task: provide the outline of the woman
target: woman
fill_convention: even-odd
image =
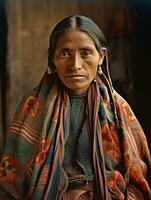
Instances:
[[[72,16],[64,19],[56,25],[51,34],[50,38],[48,62],[48,69],[37,88],[33,89],[30,93],[24,97],[17,111],[8,136],[0,169],[1,175],[0,181],[1,185],[1,199],[13,199],[52,200],[56,199],[61,200],[78,200],[82,199],[91,200],[109,200],[114,199],[125,200],[123,199],[134,200],[151,199],[151,193],[149,185],[149,174],[151,167],[151,161],[145,136],[139,124],[129,106],[113,89],[108,71],[108,64],[107,45],[106,40],[101,30],[93,21],[86,17],[82,16]]]

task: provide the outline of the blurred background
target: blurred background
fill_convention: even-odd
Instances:
[[[18,104],[24,95],[37,85],[47,67],[47,54],[49,36],[55,24],[64,17],[69,15],[80,14],[85,15],[91,18],[100,26],[107,38],[109,44],[110,56],[110,71],[114,86],[119,93],[126,99],[131,106],[145,132],[150,147],[151,149],[151,119],[150,117],[151,109],[150,105],[151,101],[151,79],[150,75],[151,59],[151,0],[65,0],[0,0],[0,152],[1,152],[11,122]]]

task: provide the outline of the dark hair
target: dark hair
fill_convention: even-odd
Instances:
[[[73,30],[73,28],[76,28],[78,30],[84,31],[85,32],[94,40],[96,47],[97,50],[99,51],[101,47],[105,47],[107,46],[107,42],[105,37],[103,33],[96,23],[89,18],[81,15],[73,15],[75,16],[70,16],[60,21],[55,27],[52,32],[50,36],[48,54],[48,65],[51,71],[53,71],[54,68],[53,59],[54,54],[58,38],[65,32],[68,31]]]

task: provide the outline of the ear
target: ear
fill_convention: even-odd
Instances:
[[[104,58],[107,54],[107,49],[105,47],[101,47],[100,52],[100,58],[99,65],[102,65]]]

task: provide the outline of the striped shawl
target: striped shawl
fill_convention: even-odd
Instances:
[[[60,84],[54,75],[48,75],[46,72],[38,87],[34,89],[27,95],[22,100],[17,110],[8,135],[0,167],[0,200],[14,199],[51,200],[57,200],[58,188],[64,155],[64,148],[69,132],[70,103],[67,91]],[[135,116],[126,101],[114,91],[112,92],[103,74],[96,79],[98,80],[92,82],[88,90],[88,117],[93,155],[93,163],[96,187],[95,196],[95,200],[104,200],[117,199],[122,200],[127,199],[132,200],[151,199],[151,193],[149,185],[149,174],[151,170],[151,160],[145,136]]]

